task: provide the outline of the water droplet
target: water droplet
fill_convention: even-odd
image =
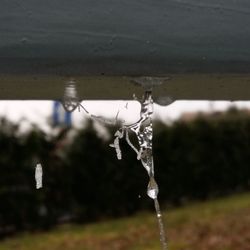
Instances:
[[[168,96],[162,96],[158,97],[155,101],[156,103],[163,106],[167,106],[171,104],[175,101],[172,97]]]
[[[159,191],[158,186],[154,178],[152,176],[149,181],[147,189],[147,193],[150,198],[155,199],[157,198],[158,194]]]

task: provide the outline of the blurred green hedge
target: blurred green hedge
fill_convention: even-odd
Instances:
[[[55,136],[48,136],[36,128],[24,134],[19,134],[17,125],[11,123],[5,119],[0,120],[0,235],[6,234],[22,230],[46,229],[58,223],[72,221],[81,223],[110,217],[127,215],[143,209],[148,209],[152,207],[152,203],[145,193],[148,180],[146,172],[137,160],[135,154],[124,141],[121,146],[124,158],[118,162],[114,149],[109,147],[115,128],[110,126],[107,129],[111,139],[106,140],[98,136],[90,120],[84,129],[73,131],[63,129]],[[249,113],[232,109],[222,114],[201,115],[189,122],[178,121],[168,126],[158,121],[154,125],[154,154],[156,178],[160,188],[159,198],[161,202],[176,205],[195,199],[205,199],[250,189],[250,118]],[[41,162],[44,170],[44,189],[35,190],[34,170],[37,162]]]

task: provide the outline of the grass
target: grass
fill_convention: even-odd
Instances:
[[[202,203],[195,203],[176,209],[172,209],[163,213],[167,231],[168,242],[170,250],[236,250],[250,250],[250,192],[244,194],[236,195],[226,198],[209,201]],[[154,250],[161,249],[159,241],[158,228],[155,216],[152,213],[144,212],[131,217],[119,219],[79,226],[73,225],[65,225],[46,233],[22,234],[12,238],[6,239],[0,243],[0,250],[83,250]]]

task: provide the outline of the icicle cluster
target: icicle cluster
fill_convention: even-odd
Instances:
[[[138,160],[141,160],[142,164],[148,173],[150,179],[148,187],[148,193],[149,197],[153,198],[153,199],[157,197],[158,192],[158,188],[157,184],[154,179],[154,168],[152,148],[153,131],[152,124],[153,105],[153,101],[151,91],[146,91],[141,103],[141,107],[140,118],[137,122],[130,125],[123,125],[120,129],[116,131],[115,136],[114,142],[110,146],[114,147],[116,151],[117,157],[119,160],[122,159],[121,148],[120,150],[119,140],[125,137],[126,140],[129,146],[136,152]],[[129,137],[130,132],[134,133],[138,140],[139,150],[132,143]]]
[[[140,118],[137,122],[130,125],[124,125],[114,133],[115,138],[113,142],[110,146],[115,148],[116,154],[118,159],[121,160],[122,158],[122,154],[119,141],[125,137],[125,138],[129,146],[135,151],[137,155],[137,159],[140,160],[143,166],[146,170],[149,177],[149,181],[147,189],[147,193],[150,198],[154,200],[155,208],[158,220],[159,227],[160,231],[160,238],[162,245],[162,250],[167,250],[167,243],[166,243],[164,227],[161,213],[157,197],[159,191],[158,186],[154,178],[154,165],[152,148],[153,132],[152,120],[153,108],[153,102],[152,95],[151,91],[146,91],[141,102]],[[66,84],[64,94],[63,101],[63,105],[66,111],[73,112],[77,107],[80,111],[81,108],[88,114],[90,118],[96,121],[101,122],[105,124],[110,124],[115,125],[118,120],[119,110],[117,113],[115,120],[111,120],[98,116],[91,114],[88,110],[83,107],[79,101],[75,84],[73,80]],[[37,188],[42,188],[42,168],[41,164],[37,164],[35,176]],[[138,141],[138,149],[131,141],[129,135],[130,133],[134,133]],[[146,80],[152,82],[152,78],[146,78]],[[124,107],[127,108],[128,104]]]
[[[167,250],[167,244],[165,236],[164,224],[163,223],[162,216],[159,204],[157,197],[158,195],[159,189],[154,177],[154,165],[152,148],[153,130],[152,124],[153,104],[152,94],[151,91],[146,91],[142,101],[141,106],[140,119],[136,123],[129,125],[123,125],[120,129],[116,131],[115,136],[114,142],[110,146],[114,147],[116,151],[117,157],[120,160],[122,157],[119,142],[124,136],[129,146],[135,151],[137,155],[137,159],[140,160],[143,166],[146,170],[149,176],[149,181],[147,189],[147,194],[150,198],[154,200],[154,203],[157,216],[160,233],[160,239],[162,246],[162,250]],[[136,136],[138,141],[139,149],[136,148],[131,142],[129,136],[129,132],[133,132]]]

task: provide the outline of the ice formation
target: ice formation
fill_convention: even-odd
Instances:
[[[165,250],[167,249],[167,245],[165,235],[164,225],[163,223],[162,216],[159,204],[157,197],[158,195],[159,189],[154,177],[154,164],[152,147],[153,133],[152,117],[153,111],[153,102],[152,95],[151,91],[146,91],[144,95],[141,103],[141,107],[140,118],[137,122],[130,125],[124,125],[116,131],[115,136],[114,142],[110,146],[114,147],[116,151],[117,157],[120,161],[122,158],[121,150],[119,144],[119,140],[125,137],[128,144],[137,154],[137,159],[140,160],[143,166],[146,170],[149,177],[149,181],[147,189],[147,193],[150,198],[154,200],[154,203],[159,226],[160,232],[160,240],[162,245],[162,249]],[[137,138],[139,147],[134,146],[129,137],[129,133],[133,132]]]
[[[64,108],[67,112],[73,112],[77,107],[80,112],[81,107],[86,113],[90,114],[89,113],[81,104],[79,100],[77,91],[76,87],[76,83],[74,80],[70,80],[70,81],[66,83],[65,87],[64,92],[62,103],[62,104]]]
[[[36,185],[36,189],[38,189],[42,188],[43,184],[42,183],[43,171],[42,166],[39,162],[36,166],[35,171],[35,177]]]

